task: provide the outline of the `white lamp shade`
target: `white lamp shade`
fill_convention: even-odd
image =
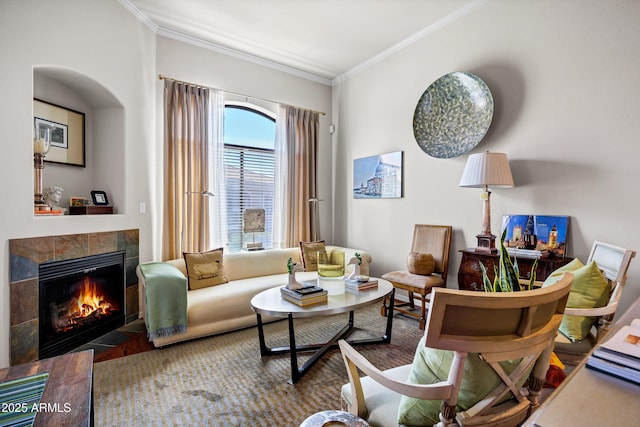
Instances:
[[[470,155],[468,159],[461,179],[459,185],[461,187],[471,187],[482,188],[486,186],[496,188],[509,188],[514,187],[514,183],[508,160],[505,153],[493,153],[487,152]]]

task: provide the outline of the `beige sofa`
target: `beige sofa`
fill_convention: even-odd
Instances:
[[[287,261],[290,257],[295,262],[302,262],[299,248],[288,248],[226,254],[223,257],[223,267],[229,282],[201,289],[187,290],[187,329],[185,333],[156,338],[152,341],[157,348],[170,344],[256,325],[256,314],[251,310],[250,299],[261,291],[277,286],[284,286],[287,282]],[[140,318],[146,317],[145,279],[138,265],[137,272],[139,283],[139,296]],[[372,258],[365,251],[334,246],[327,246],[327,250],[341,249],[345,251],[345,264],[359,251],[369,264]],[[186,276],[186,268],[184,259],[166,261],[175,266]],[[296,275],[298,280],[309,280],[317,277],[317,272],[301,272]],[[346,275],[354,268],[349,264],[346,268]]]

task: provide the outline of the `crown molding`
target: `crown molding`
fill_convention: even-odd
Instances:
[[[121,4],[146,26],[158,35],[166,37],[222,54],[273,69],[302,78],[320,83],[331,87],[332,83],[330,79],[273,61],[249,54],[195,37],[172,29],[157,25],[138,9],[128,0],[117,0]]]
[[[448,25],[463,16],[491,1],[492,0],[476,0],[446,16],[404,40],[394,45],[371,58],[354,67],[332,80],[332,87],[343,82],[349,78],[391,56],[423,38]]]
[[[128,0],[118,0],[118,2],[137,18],[141,22],[155,33],[158,29],[158,26],[152,21],[143,13]]]
[[[331,87],[331,80],[317,75],[269,60],[220,45],[200,39],[166,27],[159,26],[156,32],[159,35],[177,40],[222,54],[277,70],[289,74],[326,85]]]

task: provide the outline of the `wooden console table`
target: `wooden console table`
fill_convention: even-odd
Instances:
[[[49,372],[49,376],[40,402],[43,406],[43,411],[38,411],[33,426],[93,426],[93,389],[92,385],[93,363],[93,349],[80,352],[67,354],[60,356],[39,360],[34,362],[0,369],[0,383],[41,373]]]
[[[499,266],[499,253],[492,254],[477,252],[472,248],[459,251],[463,254],[458,274],[458,281],[459,289],[464,290],[484,290],[482,275],[479,263],[480,261],[487,269],[490,279],[493,280],[494,274],[494,266]],[[547,257],[538,259],[538,265],[536,269],[536,280],[543,281],[554,271],[558,268],[570,262],[574,258],[568,258]],[[521,278],[526,279],[530,278],[531,267],[536,259],[517,257],[518,266],[521,274]]]

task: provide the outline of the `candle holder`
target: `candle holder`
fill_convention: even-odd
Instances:
[[[43,186],[43,179],[44,159],[50,148],[51,134],[52,127],[43,123],[38,123],[35,128],[35,133],[33,142],[34,154],[35,186],[34,184],[34,212],[50,211],[51,207],[44,201]]]

